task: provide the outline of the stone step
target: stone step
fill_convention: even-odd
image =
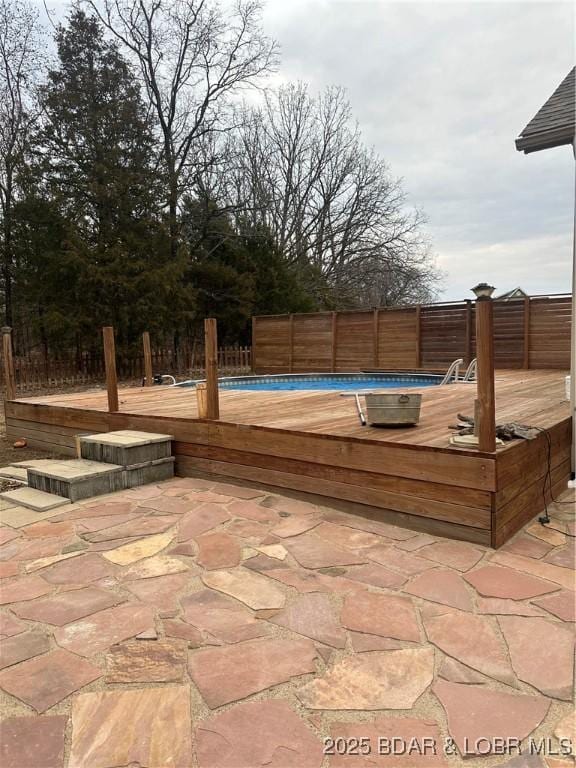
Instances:
[[[172,455],[168,457],[125,467],[123,471],[124,487],[129,488],[162,481],[174,477],[174,469],[175,459]]]
[[[27,484],[27,469],[23,467],[19,466],[10,465],[0,468],[0,478],[4,479],[15,480]]]
[[[54,461],[39,468],[28,468],[28,483],[31,488],[64,497],[74,501],[124,489],[123,467],[119,465],[77,459],[71,460]]]
[[[70,504],[71,500],[67,498],[40,490],[28,487],[23,487],[11,491],[7,491],[0,494],[0,498],[10,502],[20,507],[24,507],[37,512],[46,512],[61,506]]]
[[[121,465],[125,467],[137,465],[161,459],[169,458],[172,454],[172,435],[151,433],[132,430],[123,430],[113,432],[90,435],[79,436],[81,456],[85,459]]]

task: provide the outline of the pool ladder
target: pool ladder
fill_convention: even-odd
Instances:
[[[448,369],[440,384],[443,385],[450,383],[452,376],[455,383],[459,380],[459,373],[460,367],[465,361],[461,358],[454,360]],[[469,364],[461,381],[466,382],[471,382],[476,380],[477,368],[477,360],[475,357]]]
[[[450,383],[452,376],[455,382],[458,381],[460,366],[464,364],[464,360],[460,358],[453,361],[449,367],[445,375],[439,385],[445,385]]]

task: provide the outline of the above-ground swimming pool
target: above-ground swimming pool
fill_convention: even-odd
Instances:
[[[322,390],[343,391],[347,390],[354,391],[395,388],[409,388],[439,385],[442,380],[442,375],[422,374],[418,373],[410,374],[382,373],[327,373],[325,374],[293,374],[248,376],[223,378],[219,380],[219,388],[225,390],[284,391]],[[197,380],[191,380],[175,385],[181,387],[196,386]]]

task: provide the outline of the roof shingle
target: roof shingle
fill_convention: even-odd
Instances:
[[[570,72],[521,133],[515,142],[517,150],[527,153],[571,143],[574,141],[576,121],[576,66]]]

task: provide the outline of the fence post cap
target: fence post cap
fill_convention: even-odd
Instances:
[[[9,326],[2,326],[1,330],[2,334],[9,334],[12,332],[12,328]]]

